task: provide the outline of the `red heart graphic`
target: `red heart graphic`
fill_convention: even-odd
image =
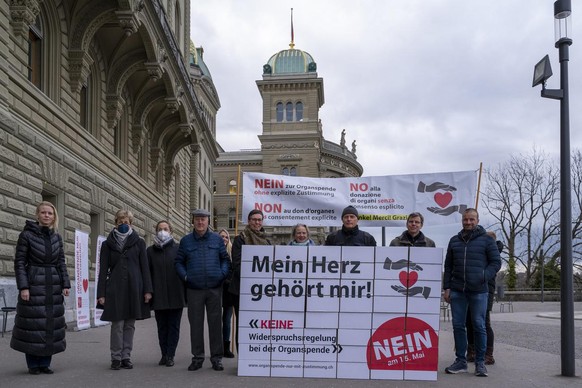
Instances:
[[[434,195],[434,199],[437,204],[442,208],[444,208],[451,202],[453,197],[451,193],[450,192],[446,192],[444,193],[437,193]]]
[[[88,285],[88,279],[83,279],[83,288],[86,293],[87,291],[89,283]]]
[[[401,271],[399,274],[399,278],[400,282],[405,286],[403,287],[409,288],[411,287],[417,282],[418,278],[418,273],[414,271],[412,271],[408,273],[405,271]]]
[[[411,287],[417,282],[418,278],[418,273],[415,271],[410,271],[408,277],[408,287]]]

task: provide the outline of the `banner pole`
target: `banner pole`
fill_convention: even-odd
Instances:
[[[235,238],[238,234],[238,230],[239,210],[239,204],[240,186],[240,182],[241,168],[240,164],[238,165],[237,182],[236,202],[235,209]]]
[[[478,179],[478,183],[476,197],[475,209],[477,210],[478,208],[479,198],[481,181],[482,173],[483,162],[480,162],[479,173]]]

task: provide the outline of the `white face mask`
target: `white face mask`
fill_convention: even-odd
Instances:
[[[159,240],[164,241],[168,240],[171,236],[170,232],[163,230],[161,230],[157,232],[157,236]]]

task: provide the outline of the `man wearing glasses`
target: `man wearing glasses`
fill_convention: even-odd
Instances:
[[[247,225],[245,228],[234,240],[232,248],[232,256],[233,274],[229,289],[230,293],[234,294],[233,303],[236,318],[238,322],[240,299],[241,262],[241,253],[243,245],[273,245],[266,237],[263,226],[263,220],[264,216],[261,210],[254,209],[249,212]],[[238,350],[238,329],[236,332],[236,338],[237,352]]]

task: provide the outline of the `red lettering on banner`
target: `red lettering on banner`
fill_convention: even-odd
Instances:
[[[367,183],[350,183],[350,191],[368,191],[369,187]]]
[[[282,213],[282,204],[278,204],[260,203],[255,203],[255,209],[260,210],[265,213]]]
[[[260,328],[263,329],[293,329],[293,320],[261,320],[260,323]]]
[[[268,179],[255,179],[255,188],[262,188],[266,189],[275,188],[284,188],[284,181],[282,180]]]

